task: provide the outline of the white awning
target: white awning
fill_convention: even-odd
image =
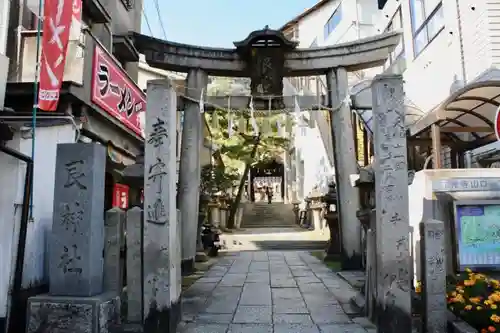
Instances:
[[[359,115],[369,133],[373,134],[372,127],[372,120],[373,116],[372,107],[372,103],[371,80],[366,80],[358,83],[350,89],[350,93],[352,105],[352,109]],[[409,100],[405,100],[404,104],[406,109],[405,116],[405,126],[409,127],[422,118],[426,114]]]
[[[446,100],[436,108],[427,114],[416,123],[409,127],[409,135],[414,138],[429,138],[431,125],[436,124],[440,127],[442,135],[458,143],[465,143],[472,148],[481,146],[497,140],[494,130],[494,123],[497,110],[500,105],[500,80],[488,80],[486,81],[474,82],[462,88],[454,93]]]

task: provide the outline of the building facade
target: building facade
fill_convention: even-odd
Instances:
[[[43,291],[48,281],[47,247],[49,243],[53,211],[53,193],[56,147],[58,143],[95,142],[106,146],[108,153],[106,176],[106,209],[116,206],[116,194],[127,197],[128,193],[116,193],[117,186],[125,182],[121,177],[121,171],[126,165],[134,163],[135,157],[142,149],[144,119],[141,112],[146,108],[145,95],[137,83],[139,72],[139,54],[135,48],[130,33],[141,29],[142,0],[95,0],[83,1],[81,26],[72,27],[58,109],[54,112],[37,111],[36,128],[31,125],[36,88],[34,84],[36,67],[38,12],[37,1],[25,0],[11,0],[8,12],[0,12],[9,29],[5,36],[5,55],[10,59],[5,97],[5,109],[0,112],[0,122],[6,125],[2,134],[9,132],[10,136],[1,136],[0,144],[32,158],[32,146],[35,147],[34,160],[33,197],[29,221],[22,219],[21,212],[26,164],[0,151],[0,207],[1,211],[0,224],[3,231],[0,236],[0,264],[3,268],[0,273],[0,332],[4,332],[8,317],[10,330],[24,326],[24,313],[19,307],[22,301],[19,296]],[[24,223],[27,227],[22,285],[16,285],[13,281],[20,239],[19,231]]]
[[[375,1],[367,0],[346,1],[340,0],[322,0],[285,24],[280,30],[289,38],[298,42],[300,48],[312,48],[338,44],[372,36],[381,33],[375,28],[380,14]],[[332,181],[335,175],[331,126],[328,112],[316,111],[301,112],[302,124],[296,133],[293,146],[297,148],[292,152],[293,158],[298,166],[296,172],[291,172],[296,178],[295,182],[299,201],[315,191],[323,192],[327,191],[328,182]],[[326,81],[325,76],[287,77],[285,84],[285,94],[294,95],[309,95],[318,96],[327,94]],[[373,68],[368,70],[349,73],[349,84],[352,86],[361,81],[381,72],[384,68]],[[320,147],[313,152],[306,149],[311,146]],[[360,161],[365,157],[359,156]],[[355,118],[353,122],[358,122]]]

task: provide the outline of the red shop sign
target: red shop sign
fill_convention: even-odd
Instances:
[[[116,207],[122,209],[126,209],[128,208],[129,198],[129,188],[127,185],[121,184],[115,184],[113,190],[113,199],[112,203],[113,207]]]
[[[144,114],[146,103],[145,95],[132,80],[128,77],[120,66],[115,61],[100,45],[96,45],[94,52],[92,75],[92,80],[91,101],[111,115],[137,134],[144,138]]]

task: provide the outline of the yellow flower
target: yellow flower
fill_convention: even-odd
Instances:
[[[480,297],[473,297],[469,298],[469,301],[474,304],[476,304],[480,303],[481,299]]]
[[[465,311],[466,309],[467,311],[472,309],[472,305],[468,304],[470,305],[466,305],[465,307]]]
[[[494,314],[490,317],[491,321],[492,321],[496,323],[499,323],[500,321],[500,316],[499,316],[495,314]]]
[[[485,300],[484,303],[486,305],[490,305],[493,303],[489,300]]]
[[[472,273],[472,270],[470,268],[466,268],[465,271],[468,273]]]
[[[476,309],[479,311],[483,309],[481,306],[477,306]]]
[[[473,279],[468,279],[470,280],[465,280],[464,283],[465,286],[472,286],[474,285],[476,281]]]
[[[497,309],[497,305],[493,304],[490,306],[491,309],[496,310]]]

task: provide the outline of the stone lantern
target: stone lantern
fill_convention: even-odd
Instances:
[[[323,216],[322,212],[324,205],[323,200],[323,194],[316,189],[311,192],[308,198],[310,202],[308,206],[308,216],[307,221],[308,225],[307,226],[309,230],[314,230],[318,231],[322,233],[324,229],[323,223]]]
[[[356,180],[355,185],[359,190],[360,200],[360,207],[356,213],[356,215],[363,229],[362,246],[362,263],[364,268],[366,268],[366,261],[368,248],[367,247],[366,236],[370,229],[375,232],[375,191],[374,172],[372,166],[370,165],[360,169],[359,178]]]
[[[326,251],[325,261],[334,260],[339,260],[341,253],[341,243],[340,230],[339,217],[337,207],[338,202],[337,195],[336,184],[333,182],[328,185],[329,188],[328,193],[323,196],[322,199],[323,202],[326,206],[325,212],[323,216],[329,228],[330,238],[328,243],[328,247]]]

